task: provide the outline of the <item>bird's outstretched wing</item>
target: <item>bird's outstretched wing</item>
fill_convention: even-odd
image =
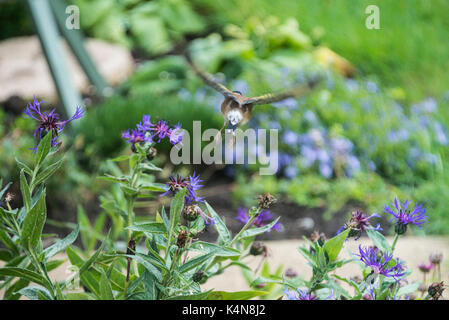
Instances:
[[[186,51],[185,56],[185,57],[187,61],[191,67],[195,72],[205,83],[225,96],[225,97],[235,99],[235,96],[232,91],[228,89],[223,85],[217,81],[216,81],[212,75],[202,71],[194,64],[191,58],[187,52]]]
[[[296,87],[286,91],[275,94],[270,93],[259,96],[248,98],[242,105],[248,104],[257,105],[268,104],[281,101],[290,98],[304,95],[311,91],[321,80],[321,78],[316,78],[311,80],[306,84]]]

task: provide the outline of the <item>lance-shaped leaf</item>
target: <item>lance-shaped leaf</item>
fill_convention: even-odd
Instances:
[[[181,189],[183,190],[178,191],[174,197],[171,203],[170,210],[170,225],[168,239],[168,244],[167,251],[170,248],[174,231],[174,230],[176,226],[180,220],[181,215],[184,205],[184,198],[187,190],[185,189]]]
[[[49,247],[44,250],[43,252],[45,256],[44,257],[44,262],[58,253],[64,250],[74,242],[77,238],[79,233],[79,228],[80,230],[79,223],[74,230],[66,237],[63,239],[59,240]]]
[[[251,228],[247,230],[246,230],[240,235],[239,239],[245,239],[243,238],[253,237],[268,231],[272,228],[273,228],[275,224],[279,221],[280,217],[278,217],[270,223],[262,227],[256,228]]]
[[[45,159],[49,152],[51,147],[52,134],[53,133],[49,132],[44,136],[46,137],[42,138],[40,142],[36,153],[35,160],[36,165],[40,165]]]
[[[210,205],[206,202],[205,203],[208,212],[210,216],[214,219],[215,223],[214,225],[219,235],[219,241],[217,241],[221,244],[224,243],[228,243],[231,239],[231,234],[223,220],[220,217]]]
[[[46,208],[45,197],[46,193],[44,189],[39,198],[34,205],[29,211],[25,217],[23,224],[21,240],[23,245],[28,248],[35,248],[39,243],[41,239],[42,230],[46,220]]]
[[[325,242],[324,247],[325,252],[327,253],[330,262],[335,261],[338,256],[339,252],[340,252],[347,237],[349,233],[350,229],[347,229],[334,237]]]

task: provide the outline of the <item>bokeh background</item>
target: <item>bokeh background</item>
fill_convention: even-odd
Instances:
[[[331,235],[341,226],[354,209],[382,213],[384,204],[390,204],[395,197],[421,203],[427,208],[429,219],[421,231],[408,231],[436,235],[447,234],[449,229],[447,202],[449,197],[448,138],[449,112],[449,19],[449,2],[442,0],[349,1],[281,0],[190,0],[74,0],[66,3],[78,5],[84,42],[99,71],[112,88],[104,97],[90,85],[70,54],[70,77],[82,95],[87,114],[78,126],[66,132],[64,145],[67,160],[58,175],[53,177],[48,187],[50,223],[58,233],[69,222],[107,218],[102,209],[114,192],[110,185],[96,178],[114,165],[104,160],[129,151],[121,137],[122,131],[135,126],[144,114],[182,124],[189,131],[193,120],[202,120],[202,128],[220,128],[223,122],[219,109],[221,96],[204,85],[189,68],[181,53],[188,47],[201,68],[213,74],[226,85],[247,95],[275,92],[305,81],[312,73],[325,72],[325,84],[306,98],[301,97],[258,108],[247,127],[280,129],[280,169],[275,176],[259,176],[257,166],[205,165],[173,167],[168,158],[169,144],[160,149],[157,164],[165,169],[156,178],[163,183],[173,171],[188,174],[196,170],[207,183],[202,194],[236,231],[240,223],[235,218],[238,208],[248,208],[260,192],[270,192],[280,199],[272,214],[282,216],[283,232],[274,231],[264,237],[271,239],[297,239],[317,229]],[[26,1],[1,1],[0,6],[0,62],[5,70],[0,78],[0,173],[5,181],[16,181],[13,186],[19,195],[18,171],[14,157],[30,162],[34,122],[22,115],[26,104],[35,95],[64,113],[39,44]],[[380,29],[367,29],[365,8],[374,3],[380,8]],[[139,203],[139,215],[152,215],[164,199],[157,198]],[[389,233],[388,218],[384,217],[385,232]],[[22,202],[18,195],[14,201]]]

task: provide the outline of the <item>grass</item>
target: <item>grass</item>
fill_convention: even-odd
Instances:
[[[449,48],[448,34],[449,24],[447,17],[449,10],[449,2],[444,0],[387,0],[383,1],[365,0],[356,1],[338,0],[299,0],[295,1],[287,0],[272,1],[268,0],[219,0],[213,1],[195,0],[199,10],[204,12],[213,11],[214,24],[224,24],[228,22],[241,25],[252,15],[264,16],[273,15],[283,19],[294,16],[299,20],[300,26],[307,34],[318,35],[323,29],[324,35],[315,37],[320,43],[326,45],[352,62],[359,69],[359,74],[377,77],[382,85],[388,87],[400,87],[405,91],[407,101],[416,101],[428,96],[439,96],[449,89],[449,59],[447,59]],[[380,30],[370,30],[365,27],[365,7],[374,3],[380,8]]]

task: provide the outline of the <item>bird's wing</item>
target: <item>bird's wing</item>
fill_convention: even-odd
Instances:
[[[231,98],[235,100],[235,96],[233,92],[228,89],[223,85],[217,81],[216,81],[212,75],[202,71],[194,64],[190,56],[186,52],[185,56],[187,61],[191,67],[195,72],[206,84],[222,94],[227,98]]]
[[[311,91],[321,80],[321,78],[317,78],[312,80],[311,80],[306,84],[296,87],[286,91],[275,94],[266,94],[259,96],[249,98],[242,104],[251,104],[255,105],[268,104],[281,101],[290,98],[304,95]]]

